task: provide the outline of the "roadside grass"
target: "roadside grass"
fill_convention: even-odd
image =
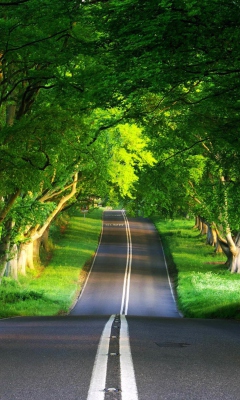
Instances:
[[[230,274],[225,264],[226,258],[223,254],[216,254],[211,246],[206,245],[206,237],[200,235],[199,231],[193,228],[194,224],[194,220],[177,220],[169,221],[155,217],[153,220],[157,229],[160,233],[169,269],[175,288],[178,306],[184,317],[197,318],[223,318],[240,319],[240,274]]]
[[[34,270],[29,270],[26,276],[19,276],[19,281],[17,282],[10,278],[4,278],[0,287],[0,318],[16,316],[45,316],[66,314],[77,298],[85,280],[87,272],[91,265],[92,258],[97,248],[102,225],[102,209],[94,209],[84,218],[81,212],[76,213],[71,217],[66,226],[66,220],[60,230],[53,228],[52,233],[53,249],[45,257],[46,265],[37,265]]]

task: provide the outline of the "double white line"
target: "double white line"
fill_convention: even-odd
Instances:
[[[127,241],[127,251],[126,266],[124,280],[122,298],[121,308],[120,311],[120,315],[127,315],[128,309],[129,300],[130,284],[131,273],[132,261],[132,244],[130,228],[128,220],[126,216],[125,211],[121,211],[125,222]]]
[[[120,361],[121,391],[121,400],[138,400],[138,395],[133,364],[130,345],[127,320],[124,315],[120,315],[121,323],[119,343]],[[111,329],[115,316],[112,315],[105,326],[100,340],[94,364],[90,385],[87,400],[104,400],[105,396],[105,391],[104,391],[106,380],[109,348]]]
[[[128,325],[125,316],[128,310],[130,286],[130,282],[132,262],[132,244],[130,228],[128,220],[124,211],[121,211],[125,222],[127,241],[127,256],[124,280],[120,313],[121,325],[119,337],[120,368],[121,380],[121,400],[138,400],[138,395],[132,358],[129,338]],[[111,329],[115,317],[113,314],[106,324],[103,331],[99,344],[92,374],[87,400],[104,400],[105,394],[104,389],[106,382],[108,358]]]

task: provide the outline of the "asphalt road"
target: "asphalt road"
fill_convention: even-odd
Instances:
[[[103,222],[103,228],[101,241],[95,261],[86,286],[79,300],[71,313],[73,315],[103,315],[119,314],[122,310],[126,315],[180,317],[169,283],[169,279],[162,248],[158,234],[153,224],[146,219],[140,218],[127,219],[124,212],[120,211],[108,211],[104,213]],[[129,287],[127,288],[129,293],[124,293],[124,279],[127,276]]]
[[[15,318],[0,320],[0,400],[106,400],[111,399],[134,400],[240,400],[239,368],[240,364],[240,323],[235,321],[190,319],[181,318],[177,310],[172,294],[159,238],[154,228],[148,220],[138,219],[127,220],[123,212],[106,212],[104,218],[101,244],[87,283],[79,300],[69,316],[37,318]]]

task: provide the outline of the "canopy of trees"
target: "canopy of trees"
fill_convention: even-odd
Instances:
[[[239,210],[240,186],[239,160],[240,62],[240,6],[236,1],[216,0],[210,1],[182,0],[140,1],[133,0],[71,1],[42,0],[40,6],[37,0],[0,1],[1,20],[0,25],[0,208],[1,236],[1,275],[5,273],[7,266],[16,276],[16,271],[25,272],[26,266],[33,267],[33,257],[37,257],[39,246],[51,223],[61,211],[87,198],[100,197],[120,201],[133,212],[148,215],[158,212],[165,216],[192,213],[208,226],[208,239],[211,244],[222,249],[226,254],[231,272],[240,272],[240,214]]]

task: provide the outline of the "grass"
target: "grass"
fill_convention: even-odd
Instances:
[[[167,221],[154,218],[154,222],[161,235],[171,276],[174,282],[179,310],[182,312],[185,317],[196,318],[223,318],[240,319],[240,274],[230,274],[225,265],[226,257],[221,254],[215,254],[213,248],[206,244],[206,237],[200,235],[198,230],[193,229],[194,221],[190,220],[181,220]]]
[[[102,224],[101,220],[102,212],[100,209],[95,209],[84,218],[80,212],[71,217],[66,229],[66,225],[61,226],[61,230],[53,229],[52,234],[53,241],[55,241],[54,249],[50,258],[48,254],[45,258],[48,262],[47,266],[40,265],[36,267],[34,271],[28,271],[27,276],[20,276],[18,283],[10,278],[4,278],[0,287],[0,318],[16,316],[42,316],[66,314],[76,299],[80,291],[84,281],[93,256],[97,246]]]
[[[102,210],[96,209],[85,217],[80,213],[73,215],[68,224],[64,221],[60,223],[60,230],[56,227],[52,229],[52,239],[54,243],[54,252],[45,254],[46,266],[40,265],[33,271],[29,271],[26,277],[20,276],[18,282],[8,278],[4,278],[0,287],[0,318],[16,316],[41,316],[66,314],[74,303],[81,289],[93,256],[97,246],[102,224],[101,220]],[[196,318],[225,318],[240,319],[240,275],[230,273],[224,264],[225,256],[214,253],[213,248],[205,244],[206,239],[200,235],[198,230],[193,229],[194,222],[190,220],[177,220],[171,221],[161,220],[156,217],[154,222],[161,235],[170,273],[174,283],[179,309],[185,317]]]

